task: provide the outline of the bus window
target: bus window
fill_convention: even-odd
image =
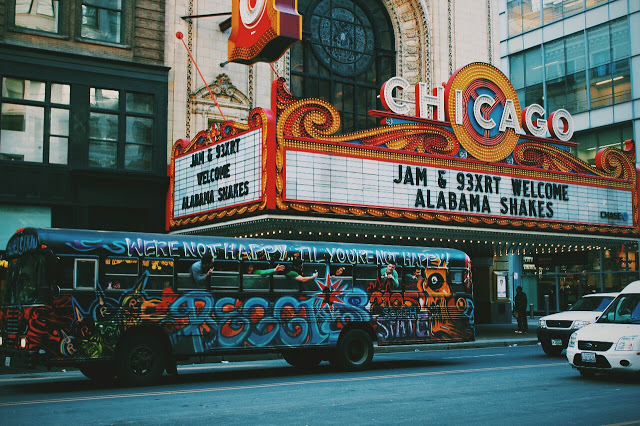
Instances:
[[[383,267],[375,265],[358,265],[354,268],[355,270],[355,286],[359,287],[366,290],[376,282],[379,275],[379,271]]]
[[[200,286],[193,281],[191,270],[191,266],[198,260],[192,259],[194,260],[178,260],[176,267],[177,269],[177,285],[179,289],[199,289],[206,290],[209,289],[205,286]]]
[[[311,276],[315,273],[318,274],[317,278],[322,282],[324,282],[326,273],[326,264],[322,263],[303,263],[303,277]],[[315,280],[310,280],[305,282],[301,282],[300,284],[303,291],[312,291],[317,292],[319,288]]]
[[[464,283],[464,279],[466,272],[465,270],[457,269],[451,269],[449,272],[449,276],[452,289],[455,293],[464,293],[465,291]]]
[[[57,269],[56,273],[57,285],[62,289],[74,289],[74,283],[75,259],[76,258],[68,256],[61,256],[57,263]]]
[[[106,258],[104,262],[105,283],[106,283],[105,289],[125,289],[132,288],[136,281],[137,280],[139,263],[137,258]]]
[[[97,280],[97,259],[79,259],[75,258],[74,279],[74,288],[90,288],[95,289]]]
[[[291,262],[280,262],[275,265],[284,265],[285,268],[283,272],[277,272],[273,274],[273,287],[275,291],[298,291],[299,287],[298,282],[295,278],[293,267]]]
[[[142,271],[148,271],[150,274],[144,290],[162,290],[165,288],[172,287],[173,282],[174,262],[172,259],[142,259]]]
[[[425,274],[423,268],[416,266],[406,266],[404,269],[406,273],[402,276],[403,278],[402,288],[407,291],[414,291],[414,292],[419,290],[418,286],[421,280],[424,280]]]
[[[332,281],[340,280],[343,285],[343,288],[350,289],[353,287],[353,266],[349,264],[343,264],[337,265],[335,264],[330,267]]]
[[[240,261],[214,260],[214,270],[211,276],[211,280],[210,281],[212,289],[218,289],[235,290],[239,289],[240,278],[239,273]]]
[[[243,281],[243,289],[248,291],[257,290],[268,291],[270,287],[270,274],[265,273],[271,269],[269,262],[246,262],[242,265],[244,266]]]

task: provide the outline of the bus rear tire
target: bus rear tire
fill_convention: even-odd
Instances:
[[[115,374],[115,370],[114,365],[111,361],[106,363],[93,363],[82,366],[80,370],[87,378],[99,384],[108,384],[114,381]]]
[[[314,368],[318,366],[322,360],[322,356],[319,352],[310,350],[300,350],[294,351],[283,352],[283,356],[286,361],[292,366],[301,369],[310,369]]]
[[[162,343],[152,336],[140,334],[126,336],[120,345],[117,358],[117,373],[120,380],[124,385],[131,386],[146,386],[158,382],[166,367],[167,359],[167,353],[166,349]]]
[[[374,349],[372,340],[368,333],[359,329],[353,329],[346,332],[344,336],[339,340],[336,355],[335,364],[347,370],[355,371],[360,370],[364,370],[370,367],[373,356]]]

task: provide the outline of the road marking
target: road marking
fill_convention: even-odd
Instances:
[[[179,395],[258,389],[292,386],[309,385],[363,381],[385,380],[403,378],[409,378],[457,374],[465,374],[481,372],[490,372],[519,369],[526,369],[556,367],[560,366],[567,367],[567,362],[553,363],[537,364],[517,366],[508,366],[485,368],[452,370],[432,372],[393,374],[378,376],[341,378],[329,379],[296,381],[277,383],[219,387],[183,390],[133,393],[112,395],[102,395],[67,398],[49,399],[25,401],[17,401],[0,403],[0,407],[74,402],[113,399],[133,398],[155,396]]]
[[[455,359],[470,358],[474,358],[493,357],[505,356],[508,354],[488,354],[484,355],[472,355],[466,356],[448,357],[443,358],[445,359]]]

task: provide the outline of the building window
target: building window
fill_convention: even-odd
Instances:
[[[543,24],[547,24],[570,16],[601,4],[605,3],[610,0],[568,0],[507,0],[508,36],[514,36],[526,31],[534,29],[539,27]]]
[[[538,47],[510,56],[510,70],[511,80],[522,104],[540,103],[549,113],[563,107],[572,113],[582,112],[590,108],[596,108],[631,100],[630,65],[630,52],[628,22],[625,17],[558,40],[543,44],[542,49]],[[541,65],[544,57],[544,67]]]
[[[122,43],[122,31],[123,27],[122,23],[123,9],[122,0],[82,0],[82,7],[81,37],[94,40],[107,42],[118,43]]]
[[[380,83],[395,75],[395,61],[394,34],[384,6],[377,1],[341,0],[300,0],[298,9],[305,19],[303,26],[303,42],[294,44],[291,49],[291,90],[294,95],[307,98],[318,97],[326,100],[335,106],[341,114],[342,126],[340,131],[349,132],[359,129],[369,128],[375,125],[375,120],[367,115],[368,110],[381,108],[376,97]]]
[[[15,0],[14,25],[18,27],[53,33],[58,33],[59,29],[59,0]]]
[[[589,54],[589,66],[591,109],[631,100],[630,65],[629,61],[630,51],[628,25],[626,17],[588,30],[587,34]]]
[[[89,166],[104,168],[121,168],[133,170],[148,171],[152,170],[153,134],[154,120],[153,95],[131,92],[122,92],[115,90],[90,88],[89,144]]]
[[[59,164],[67,164],[68,156],[69,118],[70,85],[29,80],[3,77],[1,81],[2,87],[0,102],[0,160],[4,160]]]
[[[613,148],[624,149],[624,141],[633,139],[633,128],[631,122],[626,124],[618,125],[576,133],[573,139],[579,143],[576,154],[578,158],[594,166],[596,153],[601,149],[606,148]]]

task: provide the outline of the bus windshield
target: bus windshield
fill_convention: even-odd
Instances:
[[[3,300],[3,305],[23,305],[36,303],[38,296],[38,289],[42,280],[44,265],[44,260],[42,255],[38,254],[26,254],[9,260],[7,278]]]

